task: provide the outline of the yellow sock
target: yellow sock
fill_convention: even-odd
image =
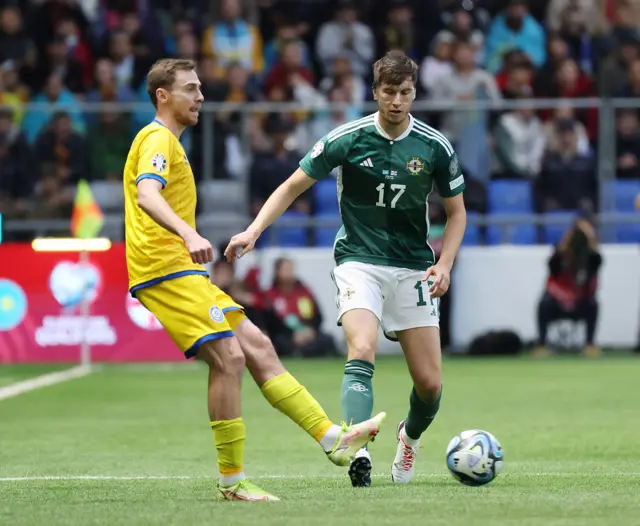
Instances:
[[[261,388],[262,393],[272,406],[282,412],[301,427],[318,442],[333,425],[320,405],[311,395],[288,371],[267,381]]]
[[[242,473],[243,467],[244,448],[246,433],[245,425],[241,417],[230,420],[213,421],[209,423],[214,433],[214,440],[217,451],[218,464],[220,474],[224,477],[230,477]]]

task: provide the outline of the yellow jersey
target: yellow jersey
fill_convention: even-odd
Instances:
[[[155,119],[136,135],[128,155],[124,170],[126,256],[130,291],[135,296],[135,291],[167,280],[191,274],[209,275],[202,265],[193,263],[182,239],[159,225],[137,205],[137,183],[146,178],[152,178],[162,183],[162,195],[174,212],[194,229],[197,194],[193,173],[184,150],[178,139],[168,128]]]

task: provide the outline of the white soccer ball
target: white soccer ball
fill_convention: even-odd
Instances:
[[[504,457],[502,447],[498,441],[491,433],[481,430],[467,430],[452,438],[447,447],[446,452],[447,465],[455,479],[466,485],[473,486],[479,486],[491,482],[502,470]]]

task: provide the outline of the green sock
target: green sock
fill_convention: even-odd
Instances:
[[[407,436],[412,439],[417,440],[432,423],[439,409],[442,391],[442,387],[435,400],[428,402],[423,401],[418,395],[414,387],[410,396],[410,406],[408,416],[406,420],[404,429]]]
[[[355,359],[348,361],[345,366],[343,382],[341,388],[341,400],[343,417],[347,424],[354,424],[362,422],[370,418],[372,413],[374,400],[373,395],[372,377],[374,372],[374,364],[368,361]]]

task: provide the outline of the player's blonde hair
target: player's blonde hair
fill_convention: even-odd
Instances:
[[[153,104],[157,109],[157,89],[164,89],[169,90],[174,84],[177,71],[190,71],[194,70],[196,66],[194,61],[182,59],[161,59],[154,63],[147,74],[146,89]]]
[[[410,79],[417,84],[419,65],[403,52],[399,50],[394,50],[389,52],[375,63],[373,67],[373,88],[375,89],[382,84],[397,85],[401,84],[406,80]]]

